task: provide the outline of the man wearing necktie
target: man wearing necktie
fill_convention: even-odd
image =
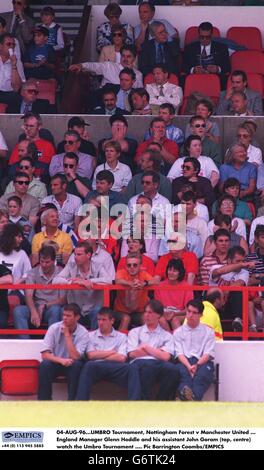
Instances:
[[[184,72],[187,74],[191,73],[200,74],[219,74],[221,82],[223,88],[226,80],[226,74],[230,72],[230,63],[228,50],[227,46],[218,42],[212,38],[213,34],[213,25],[208,22],[203,22],[198,26],[199,40],[191,43],[186,46],[184,53],[183,64]]]
[[[13,8],[13,12],[1,13],[1,16],[5,19],[6,23],[6,30],[15,36],[19,42],[22,53],[24,53],[27,46],[33,38],[33,34],[32,34],[35,24],[34,20],[25,14],[26,0],[12,0]]]
[[[144,76],[151,72],[156,64],[165,64],[167,68],[169,73],[178,73],[179,49],[179,44],[178,40],[174,39],[172,41],[168,41],[168,33],[163,23],[159,21],[153,21],[149,26],[150,31],[154,39],[144,43],[141,51],[139,55],[139,68]]]

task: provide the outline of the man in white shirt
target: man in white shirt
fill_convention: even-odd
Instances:
[[[180,395],[180,399],[185,401],[202,400],[204,394],[214,380],[214,365],[212,361],[215,354],[215,343],[214,330],[205,325],[200,323],[200,319],[204,309],[203,303],[197,299],[188,301],[186,308],[186,320],[188,321],[173,333],[176,356],[178,363],[175,368],[180,375],[180,384],[178,390]]]
[[[175,109],[175,114],[177,114],[183,98],[183,93],[181,87],[169,82],[168,79],[169,75],[168,70],[165,64],[159,64],[154,67],[152,71],[154,78],[154,83],[148,84],[146,85],[146,89],[150,97],[150,101],[149,101],[153,114],[158,114],[160,105],[165,103],[169,103],[173,105]]]
[[[103,75],[103,79],[101,85],[102,87],[107,83],[120,84],[119,74],[123,68],[127,67],[133,69],[136,75],[136,79],[134,83],[134,87],[143,87],[142,73],[134,68],[134,62],[137,54],[135,46],[131,45],[126,45],[121,48],[121,59],[120,63],[121,64],[109,61],[103,62],[89,62],[74,64],[69,67],[69,71],[78,73],[82,71],[94,72],[99,75]]]
[[[17,104],[20,98],[18,92],[21,87],[23,81],[25,81],[25,77],[22,63],[20,59],[18,59],[14,53],[15,44],[15,40],[13,36],[7,33],[0,36],[0,102],[10,105]]]

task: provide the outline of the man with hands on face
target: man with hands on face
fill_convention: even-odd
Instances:
[[[18,39],[22,54],[25,52],[25,47],[29,44],[32,39],[33,35],[32,33],[34,28],[35,23],[34,20],[25,14],[26,9],[27,5],[27,0],[12,0],[13,8],[13,12],[2,13],[1,16],[5,19],[6,23],[6,30],[13,35]]]
[[[38,400],[52,400],[52,383],[57,376],[61,375],[66,375],[68,383],[68,400],[74,400],[76,395],[79,376],[83,363],[80,359],[86,349],[88,342],[88,333],[86,329],[78,323],[80,316],[80,307],[73,303],[64,305],[63,320],[52,325],[48,330],[43,341],[43,345],[41,351],[43,361],[40,365],[39,372],[39,379]]]
[[[83,200],[91,189],[91,183],[89,179],[78,174],[78,167],[79,159],[77,155],[73,152],[68,152],[64,154],[63,162],[64,174],[66,178],[67,182],[67,193],[69,193],[79,197]]]
[[[25,79],[24,71],[23,66],[20,59],[18,59],[14,53],[15,43],[14,37],[11,34],[5,33],[0,36],[0,102],[10,105],[15,105],[19,102],[20,98],[18,93],[21,86]]]

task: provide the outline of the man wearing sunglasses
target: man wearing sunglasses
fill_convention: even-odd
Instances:
[[[32,78],[25,81],[22,85],[20,92],[20,99],[16,105],[12,105],[8,106],[7,112],[13,114],[26,114],[29,112],[40,114],[49,114],[55,112],[47,99],[38,99],[39,90],[38,85],[38,81]]]
[[[196,136],[196,135],[200,137],[202,142],[202,155],[206,156],[211,158],[218,167],[222,164],[222,158],[220,146],[211,140],[206,136],[206,124],[205,119],[198,115],[194,116],[190,119],[190,124],[191,134]]]
[[[30,182],[28,186],[28,193],[38,199],[39,202],[41,203],[43,199],[47,196],[47,192],[46,185],[37,178],[34,177],[35,163],[32,158],[26,156],[21,159],[17,168],[17,170],[25,173],[29,176]],[[9,195],[9,194],[14,192],[15,186],[12,180],[8,185],[5,190],[5,194]]]
[[[16,174],[14,181],[14,193],[4,194],[0,199],[0,209],[7,212],[7,201],[10,196],[18,196],[22,201],[21,216],[25,217],[34,226],[37,220],[37,214],[39,210],[40,206],[38,199],[28,193],[29,186],[30,182],[30,179],[27,173],[20,171]]]
[[[230,63],[228,50],[227,46],[218,42],[212,38],[213,34],[213,25],[208,22],[204,22],[199,25],[198,30],[199,39],[198,40],[187,45],[184,50],[183,67],[186,74],[194,73],[197,74],[219,74],[222,87],[223,89],[226,81],[226,74],[230,72]]]
[[[12,0],[13,7],[13,11],[11,12],[1,14],[6,22],[6,30],[17,38],[19,42],[22,53],[24,53],[27,45],[29,44],[33,37],[32,31],[33,31],[35,23],[34,20],[25,14],[25,10],[27,6],[27,0]]]

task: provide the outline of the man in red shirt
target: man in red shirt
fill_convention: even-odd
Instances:
[[[155,142],[159,143],[162,147],[160,152],[164,163],[169,167],[175,162],[179,155],[179,149],[178,145],[174,141],[167,139],[166,134],[166,125],[163,119],[159,117],[155,117],[151,122],[150,129],[151,134],[151,138],[146,141],[142,143],[138,146],[135,159],[138,164],[141,156],[145,152],[148,147],[150,143]]]
[[[40,138],[39,133],[40,129],[42,125],[42,121],[39,115],[33,113],[29,113],[24,116],[24,124],[22,127],[25,133],[27,140],[31,143],[35,144],[39,152],[39,156],[38,161],[44,163],[49,164],[53,156],[56,152],[54,147],[52,143],[46,140]],[[18,143],[14,149],[9,160],[9,166],[19,161],[18,148]]]

